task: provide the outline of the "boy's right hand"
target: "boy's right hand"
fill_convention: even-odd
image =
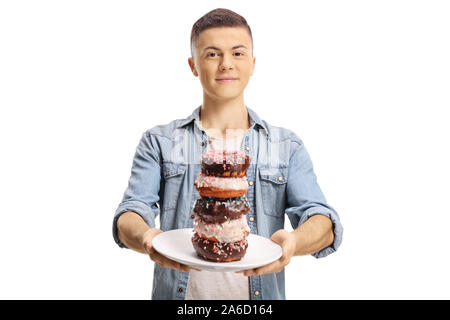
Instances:
[[[163,232],[162,230],[155,228],[151,228],[145,232],[142,239],[144,249],[149,255],[150,259],[156,263],[161,267],[166,268],[172,268],[184,272],[188,272],[192,269],[199,271],[201,271],[201,269],[194,268],[180,263],[170,259],[162,255],[155,250],[152,245],[152,241],[155,236]]]

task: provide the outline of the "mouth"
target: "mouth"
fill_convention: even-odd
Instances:
[[[219,82],[222,83],[230,83],[239,79],[235,78],[227,77],[225,78],[219,78],[215,80]]]

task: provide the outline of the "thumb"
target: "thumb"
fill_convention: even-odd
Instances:
[[[148,254],[152,254],[155,253],[155,249],[153,248],[152,241],[154,237],[158,234],[162,232],[161,230],[157,229],[149,229],[144,233],[142,242],[143,244],[144,249]]]
[[[151,254],[155,253],[155,250],[152,245],[150,241],[150,243],[148,242],[147,241],[144,245],[144,247],[145,251],[149,254]]]
[[[271,240],[275,242],[280,245],[281,245],[286,238],[286,233],[288,233],[288,231],[283,229],[281,229],[277,231],[271,236]]]

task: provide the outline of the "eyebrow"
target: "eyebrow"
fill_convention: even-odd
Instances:
[[[212,46],[207,46],[209,47],[205,47],[202,51],[203,52],[209,49],[219,50],[219,51],[222,49]],[[240,48],[242,48],[249,49],[246,46],[242,45],[239,45],[232,47],[232,50]]]

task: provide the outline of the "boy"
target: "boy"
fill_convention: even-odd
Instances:
[[[113,224],[113,236],[118,245],[146,254],[155,262],[152,299],[285,299],[284,268],[293,256],[311,254],[317,257],[323,257],[335,251],[341,243],[343,230],[336,211],[328,205],[317,183],[311,161],[302,141],[290,130],[270,125],[244,104],[244,90],[254,70],[253,42],[250,28],[243,17],[227,9],[215,9],[200,18],[193,26],[191,36],[191,57],[188,62],[194,76],[199,78],[203,88],[203,102],[188,118],[175,120],[166,125],[156,126],[144,133],[137,148],[128,187],[114,217]],[[271,239],[282,247],[282,257],[278,260],[260,268],[238,272],[210,272],[196,269],[180,264],[161,255],[152,248],[152,240],[155,235],[172,229],[191,228],[193,224],[192,208],[199,195],[193,186],[200,169],[200,154],[211,148],[227,148],[231,145],[248,153],[252,161],[247,173],[249,184],[247,195],[251,208],[247,215],[250,232]],[[294,231],[290,232],[283,229],[286,212]],[[160,213],[161,230],[155,228],[155,218]]]

